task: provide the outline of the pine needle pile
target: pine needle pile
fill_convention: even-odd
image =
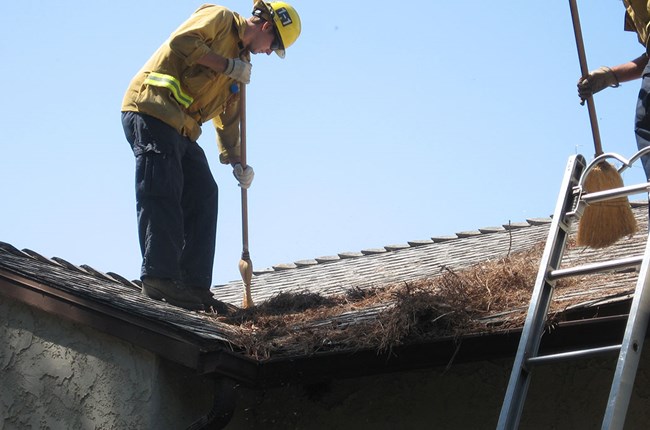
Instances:
[[[543,246],[542,243],[529,251],[518,253],[501,259],[490,261],[459,271],[444,267],[440,276],[379,288],[352,288],[343,294],[325,297],[311,292],[281,293],[251,309],[244,310],[222,321],[237,327],[241,334],[238,343],[247,354],[259,359],[275,356],[302,355],[327,351],[365,349],[377,349],[380,354],[400,345],[473,333],[481,333],[523,325]],[[510,316],[502,319],[498,327],[485,323],[481,318],[500,312],[510,312]]]

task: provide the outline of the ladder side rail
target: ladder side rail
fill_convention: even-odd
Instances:
[[[552,295],[555,282],[548,280],[547,274],[559,267],[569,233],[571,219],[566,215],[574,209],[575,198],[573,190],[579,180],[586,163],[584,157],[580,155],[574,155],[569,158],[560,190],[553,217],[529,306],[528,312],[522,332],[497,426],[499,430],[516,429],[520,419],[527,391],[530,381],[530,372],[526,365],[527,359],[537,354],[545,325],[547,312]]]
[[[551,298],[554,285],[547,282],[545,274],[547,265],[543,265],[538,276],[522,333],[513,366],[498,424],[497,429],[501,430],[517,428],[523,408],[525,399],[530,381],[530,369],[527,365],[527,360],[537,354],[542,334],[544,329],[546,316]],[[565,240],[560,232],[560,241]]]
[[[602,425],[602,429],[612,430],[617,429],[622,429],[624,424],[642,351],[650,314],[650,235],[647,240],[644,256],[636,286],[616,369]]]

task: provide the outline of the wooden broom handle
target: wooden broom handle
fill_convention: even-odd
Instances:
[[[587,65],[586,57],[580,22],[576,0],[569,0],[575,37],[579,60],[582,77],[585,78],[588,76],[589,72]],[[593,97],[592,95],[586,99],[589,115],[596,157],[603,154],[602,146],[597,119]]]
[[[241,157],[240,162],[244,170],[247,166],[246,161],[246,85],[242,83],[240,87],[240,143]],[[248,215],[247,194],[247,190],[242,187],[241,192],[242,220],[242,250],[243,258],[247,260],[249,251],[248,234]]]

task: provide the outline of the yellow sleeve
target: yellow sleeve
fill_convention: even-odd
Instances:
[[[220,39],[230,32],[232,28],[234,17],[233,13],[224,7],[213,5],[203,5],[171,35],[169,43],[171,51],[182,58],[187,66],[195,65],[197,60],[209,53],[211,50],[210,46],[212,41]]]
[[[231,101],[227,102],[225,110],[218,115],[213,119],[213,123],[216,128],[220,162],[224,164],[230,164],[233,159],[237,160],[241,157],[240,134],[240,123],[239,96],[233,95]]]

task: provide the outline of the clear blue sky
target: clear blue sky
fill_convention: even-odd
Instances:
[[[568,156],[577,151],[592,159],[593,151],[587,111],[578,102],[575,85],[580,73],[567,0],[542,2],[468,1],[462,3],[430,1],[377,2],[293,0],[303,22],[303,35],[287,52],[287,59],[255,55],[252,80],[248,92],[248,157],[257,174],[249,193],[250,252],[255,268],[416,240],[551,215]],[[128,82],[149,56],[202,1],[164,1],[56,2],[27,0],[0,4],[0,50],[3,59],[2,76],[0,183],[0,241],[135,279],[139,276],[140,257],[136,231],[133,180],[134,159],[120,126],[120,103]],[[643,51],[634,34],[622,32],[624,6],[617,0],[579,0],[589,68],[631,60]],[[219,165],[213,129],[207,124],[199,141],[206,151],[221,192],[214,284],[240,279],[237,266],[241,253],[240,194],[229,167]],[[596,102],[604,148],[628,156],[634,152],[633,119],[638,81],[598,94]],[[221,3],[248,16],[252,2],[232,0]],[[630,184],[643,179],[639,166],[623,178]]]

